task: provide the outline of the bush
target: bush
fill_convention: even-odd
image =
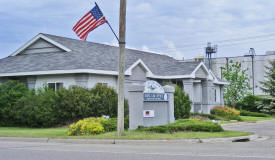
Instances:
[[[257,103],[258,107],[257,107],[260,111],[260,112],[272,115],[275,115],[275,97],[271,96],[261,96],[259,101]]]
[[[88,135],[92,135],[104,133],[104,129],[101,123],[101,122],[106,121],[108,120],[104,118],[86,118],[82,120],[80,120],[76,123],[70,125],[69,130],[67,133],[69,136],[75,136]]]
[[[189,98],[189,96],[178,86],[175,87],[174,102],[174,113],[175,119],[181,119],[188,118],[190,117],[191,105],[192,102],[191,101]]]
[[[3,126],[14,126],[16,123],[16,112],[15,105],[19,99],[23,97],[28,92],[29,92],[26,86],[18,81],[8,81],[8,82],[1,84],[0,85],[0,125]]]
[[[71,136],[89,135],[100,134],[106,132],[116,131],[117,127],[117,118],[112,118],[108,119],[102,118],[86,118],[84,119],[79,121],[75,123],[70,125],[69,130],[67,133],[70,137]],[[129,118],[125,118],[124,121],[124,125],[125,129],[128,129],[129,127]]]
[[[196,131],[213,132],[219,132],[223,131],[223,128],[218,124],[211,122],[207,121],[189,120],[179,120],[174,123],[166,125],[157,126],[151,127],[146,127],[138,126],[140,127],[136,130],[143,131],[153,132],[160,133],[170,133],[186,131],[193,131],[198,132]]]
[[[94,114],[94,110],[97,98],[101,98],[98,96],[96,97],[95,95],[91,94],[89,90],[88,89],[76,86],[73,86],[68,89],[61,89],[55,92],[56,93],[55,98],[55,102],[54,106],[55,110],[56,110],[54,114],[58,121],[58,124],[65,124],[77,121],[77,120],[89,117],[101,117],[102,115],[101,116],[97,116]]]
[[[218,106],[214,107],[211,111],[211,114],[224,118],[226,120],[238,120],[240,121],[241,119],[239,115],[240,115],[240,111],[237,110],[233,108],[224,106]]]
[[[106,121],[103,121],[101,122],[103,126],[105,131],[107,132],[116,131],[117,129],[117,118],[111,118]],[[124,128],[127,129],[129,128],[129,118],[124,118]]]
[[[107,115],[111,117],[116,117],[117,111],[117,94],[114,89],[106,86],[98,85],[91,89],[73,86],[68,89],[59,89],[58,91],[54,91],[46,86],[42,89],[35,91],[29,91],[24,84],[14,81],[10,81],[0,85],[0,126],[13,126],[36,127],[53,127],[59,125],[64,125],[89,117],[100,117],[104,115]],[[128,104],[125,99],[125,115],[128,116]]]
[[[18,100],[17,105],[16,103],[17,114],[16,119],[17,117],[17,125],[21,126],[36,127],[51,127],[57,125],[59,122],[57,118],[56,117],[56,112],[59,111],[54,108],[55,104],[55,98],[56,92],[48,88],[44,88],[44,90],[40,89],[39,89],[36,94],[34,91],[32,92],[27,93],[25,96]]]
[[[236,109],[242,110],[246,110],[252,112],[259,112],[259,109],[257,107],[257,101],[261,100],[260,99],[259,97],[251,94],[249,95],[244,97],[242,101],[241,101],[236,104]]]
[[[241,110],[240,113],[241,116],[246,116],[261,117],[269,117],[269,115],[264,113],[252,112],[244,110]]]
[[[207,118],[211,120],[216,119],[217,119],[215,115],[210,114],[198,113],[191,113],[191,116],[195,116],[193,117],[199,116]]]
[[[107,115],[111,117],[116,117],[117,115],[117,104],[118,94],[117,94],[115,89],[110,87],[98,84],[93,88],[92,87],[91,92],[95,97],[94,105],[95,105],[93,112],[95,117],[98,117],[103,115]],[[128,103],[125,99],[124,103],[125,103],[124,111],[126,117],[128,114]]]

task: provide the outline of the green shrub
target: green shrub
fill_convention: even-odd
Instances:
[[[224,118],[226,120],[236,120],[241,121],[241,119],[239,115],[240,115],[240,111],[237,110],[233,108],[224,106],[217,106],[215,107],[211,110],[211,114],[216,115],[216,116]]]
[[[117,129],[117,118],[111,118],[106,121],[103,121],[102,124],[104,128],[105,131],[107,132],[116,131]],[[124,118],[124,128],[127,129],[129,128],[129,118]]]
[[[259,109],[256,107],[258,106],[257,101],[261,100],[260,99],[259,97],[251,94],[249,95],[244,97],[242,101],[238,102],[236,105],[236,109],[242,110],[246,110],[252,112],[259,112]]]
[[[218,124],[208,121],[189,120],[179,120],[174,123],[166,125],[157,126],[151,127],[147,127],[139,126],[137,130],[144,131],[160,133],[170,133],[188,131],[193,131],[198,132],[196,131],[213,132],[219,132],[223,131],[223,128]]]
[[[95,117],[99,117],[103,115],[107,115],[113,118],[117,116],[117,104],[118,94],[117,94],[115,89],[110,87],[98,84],[93,88],[91,89],[91,93],[94,95],[95,99],[95,100],[93,103],[96,107],[93,108],[93,113]],[[125,115],[126,117],[128,114],[128,103],[125,99],[125,105],[124,109]]]
[[[275,97],[271,96],[261,96],[259,101],[257,101],[257,106],[258,104],[257,108],[261,111],[260,112],[272,115],[275,115]]]
[[[88,89],[76,86],[73,86],[68,89],[61,89],[57,91],[56,90],[55,102],[54,107],[56,111],[54,115],[55,115],[57,119],[59,124],[64,124],[74,122],[80,119],[82,119],[88,117],[96,117],[94,113],[95,104],[96,98],[100,98],[98,95],[97,97],[90,93]],[[103,115],[99,116],[100,117]]]
[[[74,136],[79,135],[77,136],[83,135],[87,135],[100,134],[106,132],[116,131],[117,127],[117,118],[113,118],[107,119],[102,117],[100,118],[86,118],[75,123],[70,125],[69,130],[67,133],[69,136]],[[124,125],[125,129],[128,129],[129,127],[129,118],[125,118],[124,121]]]
[[[21,126],[36,127],[50,127],[54,126],[58,124],[58,122],[56,118],[56,114],[55,114],[57,110],[54,108],[55,102],[55,91],[46,87],[43,89],[39,89],[35,94],[34,90],[33,92],[28,92],[25,96],[18,100],[17,105],[16,103],[17,113],[17,125]]]
[[[191,105],[192,102],[191,101],[189,98],[189,96],[178,86],[175,87],[174,102],[174,113],[175,119],[181,119],[188,118],[190,117]]]
[[[252,112],[244,110],[241,110],[240,113],[241,116],[246,116],[261,117],[269,117],[269,115],[264,113]]]
[[[211,120],[216,119],[218,118],[214,115],[210,114],[196,113],[191,113],[191,116],[199,116],[204,117],[210,119]]]
[[[106,86],[98,85],[91,89],[73,86],[68,89],[59,89],[58,91],[54,91],[46,86],[43,88],[36,91],[29,91],[24,84],[14,81],[10,81],[0,85],[0,126],[13,126],[36,127],[51,127],[68,124],[87,117],[100,117],[104,115],[107,115],[111,117],[116,117],[117,111],[117,94],[114,89]],[[125,115],[128,116],[128,104],[125,99]]]
[[[22,83],[21,83],[18,81],[12,81],[14,80],[10,81],[0,84],[0,125],[3,126],[12,126],[16,125],[16,115],[17,109],[16,111],[15,105],[19,99],[23,97],[28,91],[27,86]]]
[[[104,133],[104,129],[101,123],[101,122],[106,121],[108,120],[104,118],[86,118],[82,120],[80,120],[76,123],[70,125],[69,130],[66,135],[73,136],[90,135],[99,134]]]

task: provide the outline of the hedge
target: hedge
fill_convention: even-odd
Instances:
[[[57,91],[53,91],[52,89],[45,87],[36,91],[29,91],[25,86],[25,85],[17,81],[10,81],[6,83],[0,84],[0,126],[11,126],[34,127],[44,128],[45,127],[51,127],[69,124],[88,117],[100,117],[104,115],[107,115],[111,117],[116,117],[117,111],[117,94],[115,89],[106,86],[98,85],[91,89],[84,88],[76,86],[73,86],[68,89],[60,89]],[[125,116],[128,116],[128,104],[125,99]]]
[[[25,84],[21,83],[20,83],[17,81],[8,81],[8,82],[1,84],[0,85],[0,125],[12,125],[17,121],[16,114],[17,109],[16,108],[16,104],[19,99],[20,99],[29,92]]]
[[[270,115],[263,113],[256,112],[252,112],[244,110],[241,110],[240,113],[241,116],[246,116],[261,117],[269,117]]]
[[[140,127],[136,130],[143,131],[153,132],[160,133],[170,133],[186,131],[192,131],[199,132],[197,131],[210,132],[219,132],[223,131],[223,128],[218,124],[211,122],[207,121],[189,120],[177,120],[176,122],[171,124],[158,126],[151,127],[147,127],[139,126]]]

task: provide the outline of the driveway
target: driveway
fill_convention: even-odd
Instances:
[[[275,159],[275,121],[265,121],[267,122],[262,122],[250,124],[243,124],[225,125],[225,129],[249,131],[253,132],[264,137],[268,136],[269,138],[263,141],[255,141],[238,143],[224,142],[215,143],[211,142],[207,143],[170,143],[148,144],[74,144],[52,143],[47,143],[15,142],[0,142],[0,160],[14,160],[18,159],[23,160],[76,160],[129,160],[196,160],[271,160]]]

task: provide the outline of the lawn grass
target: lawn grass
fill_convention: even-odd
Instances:
[[[275,120],[275,116],[264,117],[260,117],[244,116],[240,116],[242,120],[241,122],[242,122],[255,123],[259,121],[270,120]],[[237,123],[241,121],[227,121],[223,120],[219,122],[222,124],[235,123]]]
[[[258,121],[269,120],[275,120],[275,116],[265,117],[259,117],[245,116],[241,116],[242,121],[245,122],[249,122],[254,123]]]
[[[233,137],[250,135],[252,133],[246,132],[233,131],[215,132],[179,132],[171,134],[169,133],[155,133],[140,131],[125,131],[125,136],[121,137],[116,137],[117,133],[115,132],[110,132],[98,135],[88,136],[67,136],[66,133],[68,129],[66,128],[55,128],[39,129],[29,128],[7,127],[0,127],[0,136],[5,137],[21,137],[44,138],[61,138],[84,139],[120,139],[143,140],[154,140],[158,139],[162,140],[169,139],[182,139],[205,138],[214,138]]]

